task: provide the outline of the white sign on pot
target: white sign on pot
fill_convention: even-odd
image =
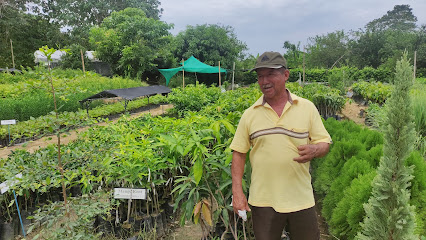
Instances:
[[[125,188],[114,188],[114,198],[117,199],[146,199],[146,189]]]

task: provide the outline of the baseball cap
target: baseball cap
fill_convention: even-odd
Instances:
[[[275,69],[283,67],[287,68],[287,63],[285,59],[280,53],[276,52],[266,52],[264,53],[258,57],[256,63],[254,67],[251,71],[261,68],[273,68]]]

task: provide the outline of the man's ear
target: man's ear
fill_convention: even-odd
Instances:
[[[283,72],[285,79],[285,81],[287,81],[290,75],[290,73],[288,69],[285,69],[284,74]]]

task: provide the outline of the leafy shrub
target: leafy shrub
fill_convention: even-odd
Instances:
[[[365,212],[363,208],[363,204],[367,203],[372,191],[371,183],[376,175],[376,171],[371,171],[365,174],[359,175],[351,181],[349,186],[344,190],[343,197],[337,204],[336,208],[333,211],[332,216],[329,221],[330,231],[332,233],[340,239],[354,239],[355,235],[359,232],[361,228],[359,224],[363,219],[365,215]]]
[[[22,138],[27,140],[42,137],[42,136],[52,134],[52,125],[60,126],[62,131],[66,131],[78,127],[89,125],[103,120],[102,118],[112,115],[122,113],[124,112],[124,107],[121,101],[116,103],[100,105],[89,110],[89,118],[87,115],[86,110],[79,110],[75,112],[63,112],[59,114],[59,118],[57,121],[55,114],[53,113],[35,118],[32,117],[28,120],[19,122],[15,125],[10,125],[11,141],[15,141]],[[148,105],[148,98],[142,98],[128,102],[127,111],[131,111]],[[166,98],[160,95],[149,97],[149,102],[152,104],[157,104],[165,102]],[[8,136],[8,130],[6,126],[0,126],[0,140],[7,142]]]
[[[330,70],[326,69],[305,69],[305,82],[327,82],[330,75],[345,75],[345,79],[349,81],[357,81],[361,80],[368,81],[392,82],[393,76],[393,72],[386,69],[382,68],[375,69],[370,67],[366,67],[362,69],[358,69],[354,67],[349,67],[345,66],[340,68],[334,68]],[[303,69],[300,68],[290,69],[291,74],[290,75],[289,82],[296,82],[299,78],[299,74],[303,77]]]
[[[63,69],[82,69],[81,52],[82,51],[84,55],[83,59],[84,57],[85,70],[91,70],[91,63],[87,56],[85,54],[87,49],[84,47],[78,44],[73,44],[69,46],[69,50],[63,57],[62,55],[60,67]]]
[[[323,215],[329,222],[332,217],[332,214],[337,205],[342,199],[344,196],[344,191],[349,187],[351,182],[360,175],[368,173],[374,170],[367,160],[362,159],[361,156],[354,156],[344,163],[339,175],[334,179],[327,194],[324,199],[322,211]]]
[[[413,179],[411,182],[411,195],[410,204],[416,206],[415,213],[416,211],[416,226],[415,233],[422,236],[426,236],[426,163],[423,157],[418,151],[414,151],[410,155],[405,162],[406,166],[414,166]]]
[[[359,224],[363,219],[365,215],[363,204],[368,202],[371,192],[371,182],[376,174],[376,170],[383,155],[383,137],[378,131],[374,131],[357,125],[349,121],[337,121],[331,118],[325,121],[325,125],[333,140],[329,154],[324,158],[314,160],[311,165],[313,169],[313,182],[314,188],[319,197],[318,201],[322,202],[322,212],[329,225],[329,229],[331,233],[340,239],[353,239],[357,232],[361,229]],[[416,220],[417,224],[416,233],[424,235],[426,212],[424,208],[426,201],[426,179],[425,181],[426,164],[422,156],[419,152],[413,152],[407,160],[405,164],[409,166],[414,165],[414,178],[411,183],[411,202],[416,208]]]
[[[212,104],[220,97],[220,89],[213,87],[209,88],[202,84],[197,85],[199,86],[191,85],[187,85],[184,89],[180,88],[174,88],[172,93],[168,97],[169,100],[174,106],[173,110],[170,111],[179,115],[179,116],[183,116],[183,113],[187,111],[200,111],[203,107],[207,105]]]
[[[315,190],[320,194],[325,195],[329,193],[331,185],[335,179],[339,176],[344,165],[346,161],[355,156],[361,153],[359,152],[365,151],[363,144],[355,140],[334,142],[332,148],[325,159],[322,161],[321,165],[318,166],[317,173],[318,174],[314,183]]]
[[[285,86],[292,92],[299,96],[307,99],[313,102],[317,108],[321,116],[327,118],[335,115],[342,110],[345,104],[345,98],[340,95],[340,91],[336,89],[332,88],[319,84],[314,83],[306,85],[302,87],[295,83],[289,83]]]
[[[352,87],[354,94],[360,96],[366,100],[374,103],[383,104],[390,95],[392,90],[392,86],[388,84],[384,84],[380,82],[369,82],[361,81],[353,84]]]

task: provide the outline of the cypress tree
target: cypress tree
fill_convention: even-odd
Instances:
[[[411,151],[415,138],[415,134],[411,104],[409,94],[410,87],[413,85],[413,70],[407,58],[407,53],[397,62],[393,93],[387,101],[386,119],[383,128],[384,142],[383,155],[377,170],[377,174],[372,183],[372,194],[368,202],[364,207],[366,214],[363,223],[361,223],[362,230],[358,234],[356,239],[363,240],[398,240],[419,239],[414,233],[415,222],[414,207],[409,204],[410,194],[409,188],[411,184],[413,169],[405,166],[404,163]]]

